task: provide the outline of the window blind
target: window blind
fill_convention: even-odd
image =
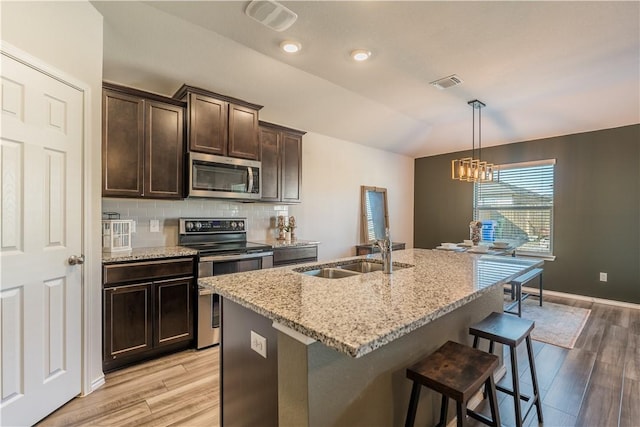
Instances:
[[[499,166],[496,181],[474,184],[474,219],[483,223],[483,240],[493,241],[498,240],[511,242],[515,244],[520,254],[539,255],[552,255],[553,243],[554,166],[555,168],[555,159],[542,161],[503,165]]]

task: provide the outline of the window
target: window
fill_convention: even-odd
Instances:
[[[517,254],[528,255],[551,256],[553,248],[554,169],[555,159],[531,162],[501,165],[498,168],[497,178],[494,182],[474,183],[474,220],[483,222],[482,238],[489,241],[500,240],[512,241],[517,245]]]

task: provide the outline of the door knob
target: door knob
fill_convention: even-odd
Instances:
[[[84,257],[83,255],[77,256],[73,255],[69,257],[68,260],[69,265],[77,265],[84,264]]]

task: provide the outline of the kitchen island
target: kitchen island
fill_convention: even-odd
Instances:
[[[386,275],[379,271],[335,279],[310,276],[298,271],[334,266],[355,260],[379,260],[381,256],[355,257],[324,263],[307,264],[296,268],[286,267],[204,279],[199,282],[223,296],[221,358],[221,418],[223,425],[248,424],[291,426],[318,426],[339,425],[386,426],[403,424],[411,385],[404,375],[407,367],[448,340],[469,343],[467,327],[492,312],[502,310],[502,284],[527,271],[541,265],[543,261],[444,252],[420,249],[393,252],[394,274]],[[433,422],[439,398],[432,393],[423,393],[417,420],[420,424]],[[266,358],[249,348],[253,345],[266,353]],[[265,338],[264,342],[252,335],[252,331]]]

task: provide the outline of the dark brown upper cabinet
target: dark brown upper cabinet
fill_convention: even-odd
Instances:
[[[301,199],[302,177],[302,137],[306,132],[260,121],[260,132],[262,171],[262,201],[289,203],[299,203]]]
[[[254,160],[260,160],[260,150],[258,130],[258,114],[262,106],[211,92],[206,90],[186,85],[184,85],[175,93],[174,98],[186,101],[188,113],[187,137],[189,142],[188,148],[191,151]]]
[[[102,196],[107,197],[122,197],[179,199],[183,197],[184,131],[184,103],[171,98],[167,98],[130,88],[105,83],[103,87],[102,160]]]

